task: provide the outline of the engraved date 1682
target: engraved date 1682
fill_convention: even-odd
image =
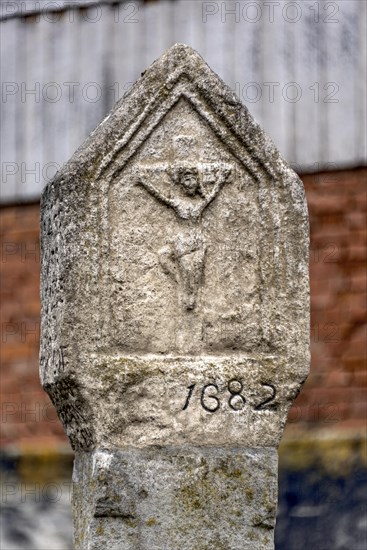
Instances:
[[[214,413],[219,410],[224,400],[220,395],[219,386],[215,383],[209,383],[202,386],[200,393],[200,403],[203,409],[210,413]],[[243,383],[236,379],[231,379],[227,385],[226,390],[229,394],[225,399],[230,409],[234,411],[242,411],[245,407],[247,403],[246,397],[243,394]],[[261,383],[261,385],[266,391],[266,395],[257,403],[252,405],[253,411],[273,410],[276,406],[275,400],[276,396],[276,389],[273,384],[267,383]],[[186,410],[188,408],[196,386],[196,384],[192,384],[187,388],[188,394],[182,410]]]

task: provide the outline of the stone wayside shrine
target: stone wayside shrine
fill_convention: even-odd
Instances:
[[[42,319],[41,382],[54,403],[75,452],[73,495],[76,549],[102,550],[251,550],[272,548],[277,504],[277,449],[290,407],[309,371],[309,344],[308,216],[302,183],[235,95],[192,48],[176,44],[151,66],[47,186],[42,197]]]

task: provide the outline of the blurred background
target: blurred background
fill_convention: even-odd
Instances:
[[[43,187],[147,67],[176,41],[195,47],[214,71],[233,89],[304,181],[309,208],[311,231],[310,267],[311,281],[311,374],[290,412],[279,454],[279,503],[276,536],[276,550],[367,550],[366,360],[366,232],[367,156],[366,152],[367,8],[366,0],[287,0],[221,1],[173,0],[94,0],[16,1],[0,0],[1,79],[1,426],[1,495],[0,546],[2,550],[68,550],[72,548],[70,489],[73,454],[53,407],[39,383],[38,366],[40,312],[39,291],[39,199]]]

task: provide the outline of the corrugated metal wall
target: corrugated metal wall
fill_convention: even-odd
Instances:
[[[27,4],[27,16],[19,3],[2,1],[1,42],[1,77],[2,81],[1,134],[2,202],[11,202],[35,199],[58,166],[62,165],[102,119],[117,99],[125,93],[143,70],[176,41],[192,45],[239,96],[273,139],[285,158],[300,171],[316,171],[323,167],[356,166],[366,163],[365,123],[366,119],[366,2],[357,0],[248,1],[200,2],[196,0],[101,2],[89,6],[71,6],[63,10],[48,11],[69,3],[60,0],[42,3],[39,13],[30,14],[31,4]]]

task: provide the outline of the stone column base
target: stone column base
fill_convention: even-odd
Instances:
[[[274,530],[276,514],[278,457],[276,448],[226,448],[181,446],[183,447],[151,447],[143,449],[131,448],[113,451],[100,449],[90,452],[78,452],[75,458],[73,480],[73,500],[75,524],[75,550],[269,550],[274,548]]]

